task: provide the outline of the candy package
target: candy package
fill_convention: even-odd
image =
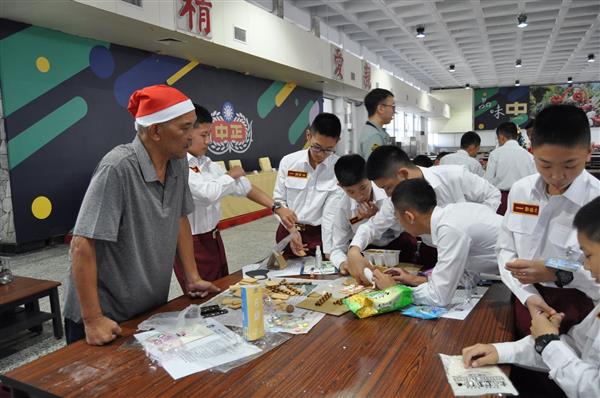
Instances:
[[[402,314],[406,316],[422,319],[436,319],[448,311],[445,308],[425,305],[413,305],[402,310]]]
[[[360,318],[364,318],[397,310],[405,307],[413,302],[412,295],[412,289],[403,285],[395,285],[384,290],[365,293],[359,293],[343,300],[344,304],[356,315]]]
[[[548,258],[545,262],[545,266],[553,268],[560,270],[571,272],[575,272],[583,266],[580,262],[561,258]]]

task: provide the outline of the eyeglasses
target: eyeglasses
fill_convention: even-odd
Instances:
[[[395,111],[396,105],[394,104],[391,105],[387,104],[380,104],[381,106],[392,107]]]
[[[314,144],[310,146],[310,150],[314,151],[316,153],[323,153],[326,155],[330,155],[335,152],[335,149],[327,149],[315,144]]]

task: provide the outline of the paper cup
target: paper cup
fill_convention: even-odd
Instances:
[[[374,260],[374,265],[379,266],[384,266],[385,264],[384,254],[380,253],[378,253],[372,255]]]
[[[386,266],[389,267],[394,267],[398,265],[399,261],[399,259],[400,251],[389,251],[384,254],[384,261]]]

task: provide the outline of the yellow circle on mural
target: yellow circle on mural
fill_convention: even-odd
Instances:
[[[48,59],[45,57],[41,56],[36,59],[36,66],[39,71],[43,73],[44,73],[48,72],[50,68],[50,64]]]
[[[31,207],[32,212],[34,216],[38,219],[42,220],[47,218],[50,214],[52,210],[52,203],[47,197],[43,196],[37,196],[33,201]]]
[[[480,123],[478,126],[479,129],[482,129],[486,126],[482,123]]]

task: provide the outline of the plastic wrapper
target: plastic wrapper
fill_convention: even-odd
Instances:
[[[448,311],[445,308],[425,305],[412,305],[402,310],[402,314],[406,316],[422,319],[426,319],[428,320],[432,319],[436,319],[440,317]]]
[[[383,290],[364,293],[359,293],[343,300],[346,305],[354,314],[360,318],[364,318],[389,312],[401,309],[413,303],[412,291],[409,287],[402,285],[396,285]]]

